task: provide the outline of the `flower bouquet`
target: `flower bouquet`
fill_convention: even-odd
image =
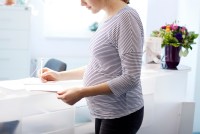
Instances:
[[[198,34],[194,34],[196,33],[192,31],[188,31],[188,29],[184,26],[180,26],[175,22],[171,24],[167,24],[163,26],[158,30],[153,31],[151,35],[151,36],[156,37],[160,37],[162,38],[162,42],[161,46],[164,47],[167,45],[171,45],[172,46],[177,47],[181,46],[181,51],[180,49],[179,56],[184,56],[184,57],[188,55],[189,51],[189,49],[192,50],[192,44],[195,44],[194,40],[198,37]],[[183,47],[185,50],[182,49]]]

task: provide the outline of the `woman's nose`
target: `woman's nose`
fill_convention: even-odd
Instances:
[[[88,4],[83,0],[81,0],[81,6],[86,6]]]

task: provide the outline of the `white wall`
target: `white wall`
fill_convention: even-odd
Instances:
[[[199,128],[200,118],[200,83],[196,80],[200,79],[199,75],[197,74],[200,74],[200,72],[198,69],[200,66],[200,61],[198,57],[200,56],[200,54],[197,52],[200,52],[199,42],[199,38],[196,40],[197,44],[193,45],[193,49],[186,58],[181,58],[182,62],[180,63],[190,66],[192,70],[191,71],[189,75],[188,88],[188,99],[194,99],[195,103],[196,101],[196,106],[194,124],[194,132],[200,132],[200,126]],[[187,28],[192,31],[195,31],[196,33],[200,33],[200,10],[198,5],[200,5],[200,1],[198,0],[179,0],[179,19],[182,24],[186,24]]]
[[[200,126],[199,128],[200,120],[200,81],[199,83],[200,77],[200,69],[199,71],[200,65],[200,58],[197,58],[197,67],[196,74],[196,78],[195,83],[196,81],[195,94],[195,98],[194,98],[196,103],[195,106],[196,106],[195,113],[194,127],[193,131],[194,129],[194,132],[200,132]],[[199,57],[200,55],[200,47],[198,47],[198,56],[196,57]],[[200,32],[200,29],[199,30]]]
[[[30,41],[31,55],[32,59],[38,59],[41,57],[48,58],[52,57],[57,58],[59,58],[67,62],[68,66],[68,69],[83,65],[87,63],[88,57],[88,52],[89,40],[88,38],[84,39],[74,38],[49,38],[45,37],[43,32],[44,26],[43,16],[44,10],[42,0],[32,0],[31,3],[33,7],[33,14],[31,20],[31,43]]]
[[[190,31],[195,31],[197,34],[199,31],[199,25],[200,19],[199,15],[200,11],[198,5],[197,7],[199,1],[197,0],[179,0],[180,4],[179,5],[179,18],[178,20],[180,21],[181,25],[185,25]],[[198,50],[198,45],[194,45],[193,46],[193,50],[191,51],[190,52],[188,56],[181,59],[181,63],[190,66],[192,70],[191,70],[189,78],[188,89],[188,93],[192,93],[188,95],[188,99],[190,99],[194,98],[195,84],[196,83],[195,81],[197,66],[196,66],[198,54],[197,52]],[[198,44],[198,40],[196,40],[197,44]]]
[[[149,3],[148,7],[147,24],[147,32],[146,36],[149,36],[153,30],[157,30],[163,25],[174,22],[177,18],[178,12],[178,1],[174,0],[149,0],[148,5]]]

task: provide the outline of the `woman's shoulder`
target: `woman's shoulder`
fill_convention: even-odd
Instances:
[[[130,23],[129,24],[130,20],[132,22],[137,22],[137,20],[141,20],[139,18],[139,16],[134,8],[130,7],[128,5],[124,7],[120,10],[119,10],[117,14],[116,14],[106,21],[105,22],[104,24],[107,25],[112,25],[112,27],[116,28],[120,28],[118,27],[123,24],[124,26],[125,22],[128,26]]]
[[[133,16],[138,16],[138,15],[137,11],[133,8],[127,5],[128,6],[126,6],[118,12],[118,15],[122,17],[125,16],[130,16],[128,17]]]

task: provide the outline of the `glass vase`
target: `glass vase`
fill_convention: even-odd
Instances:
[[[175,47],[171,45],[165,45],[164,50],[164,63],[162,65],[163,68],[166,69],[171,69],[176,70],[178,65],[179,65],[180,61],[181,57],[180,59],[179,53],[182,47],[181,46],[177,47]]]

